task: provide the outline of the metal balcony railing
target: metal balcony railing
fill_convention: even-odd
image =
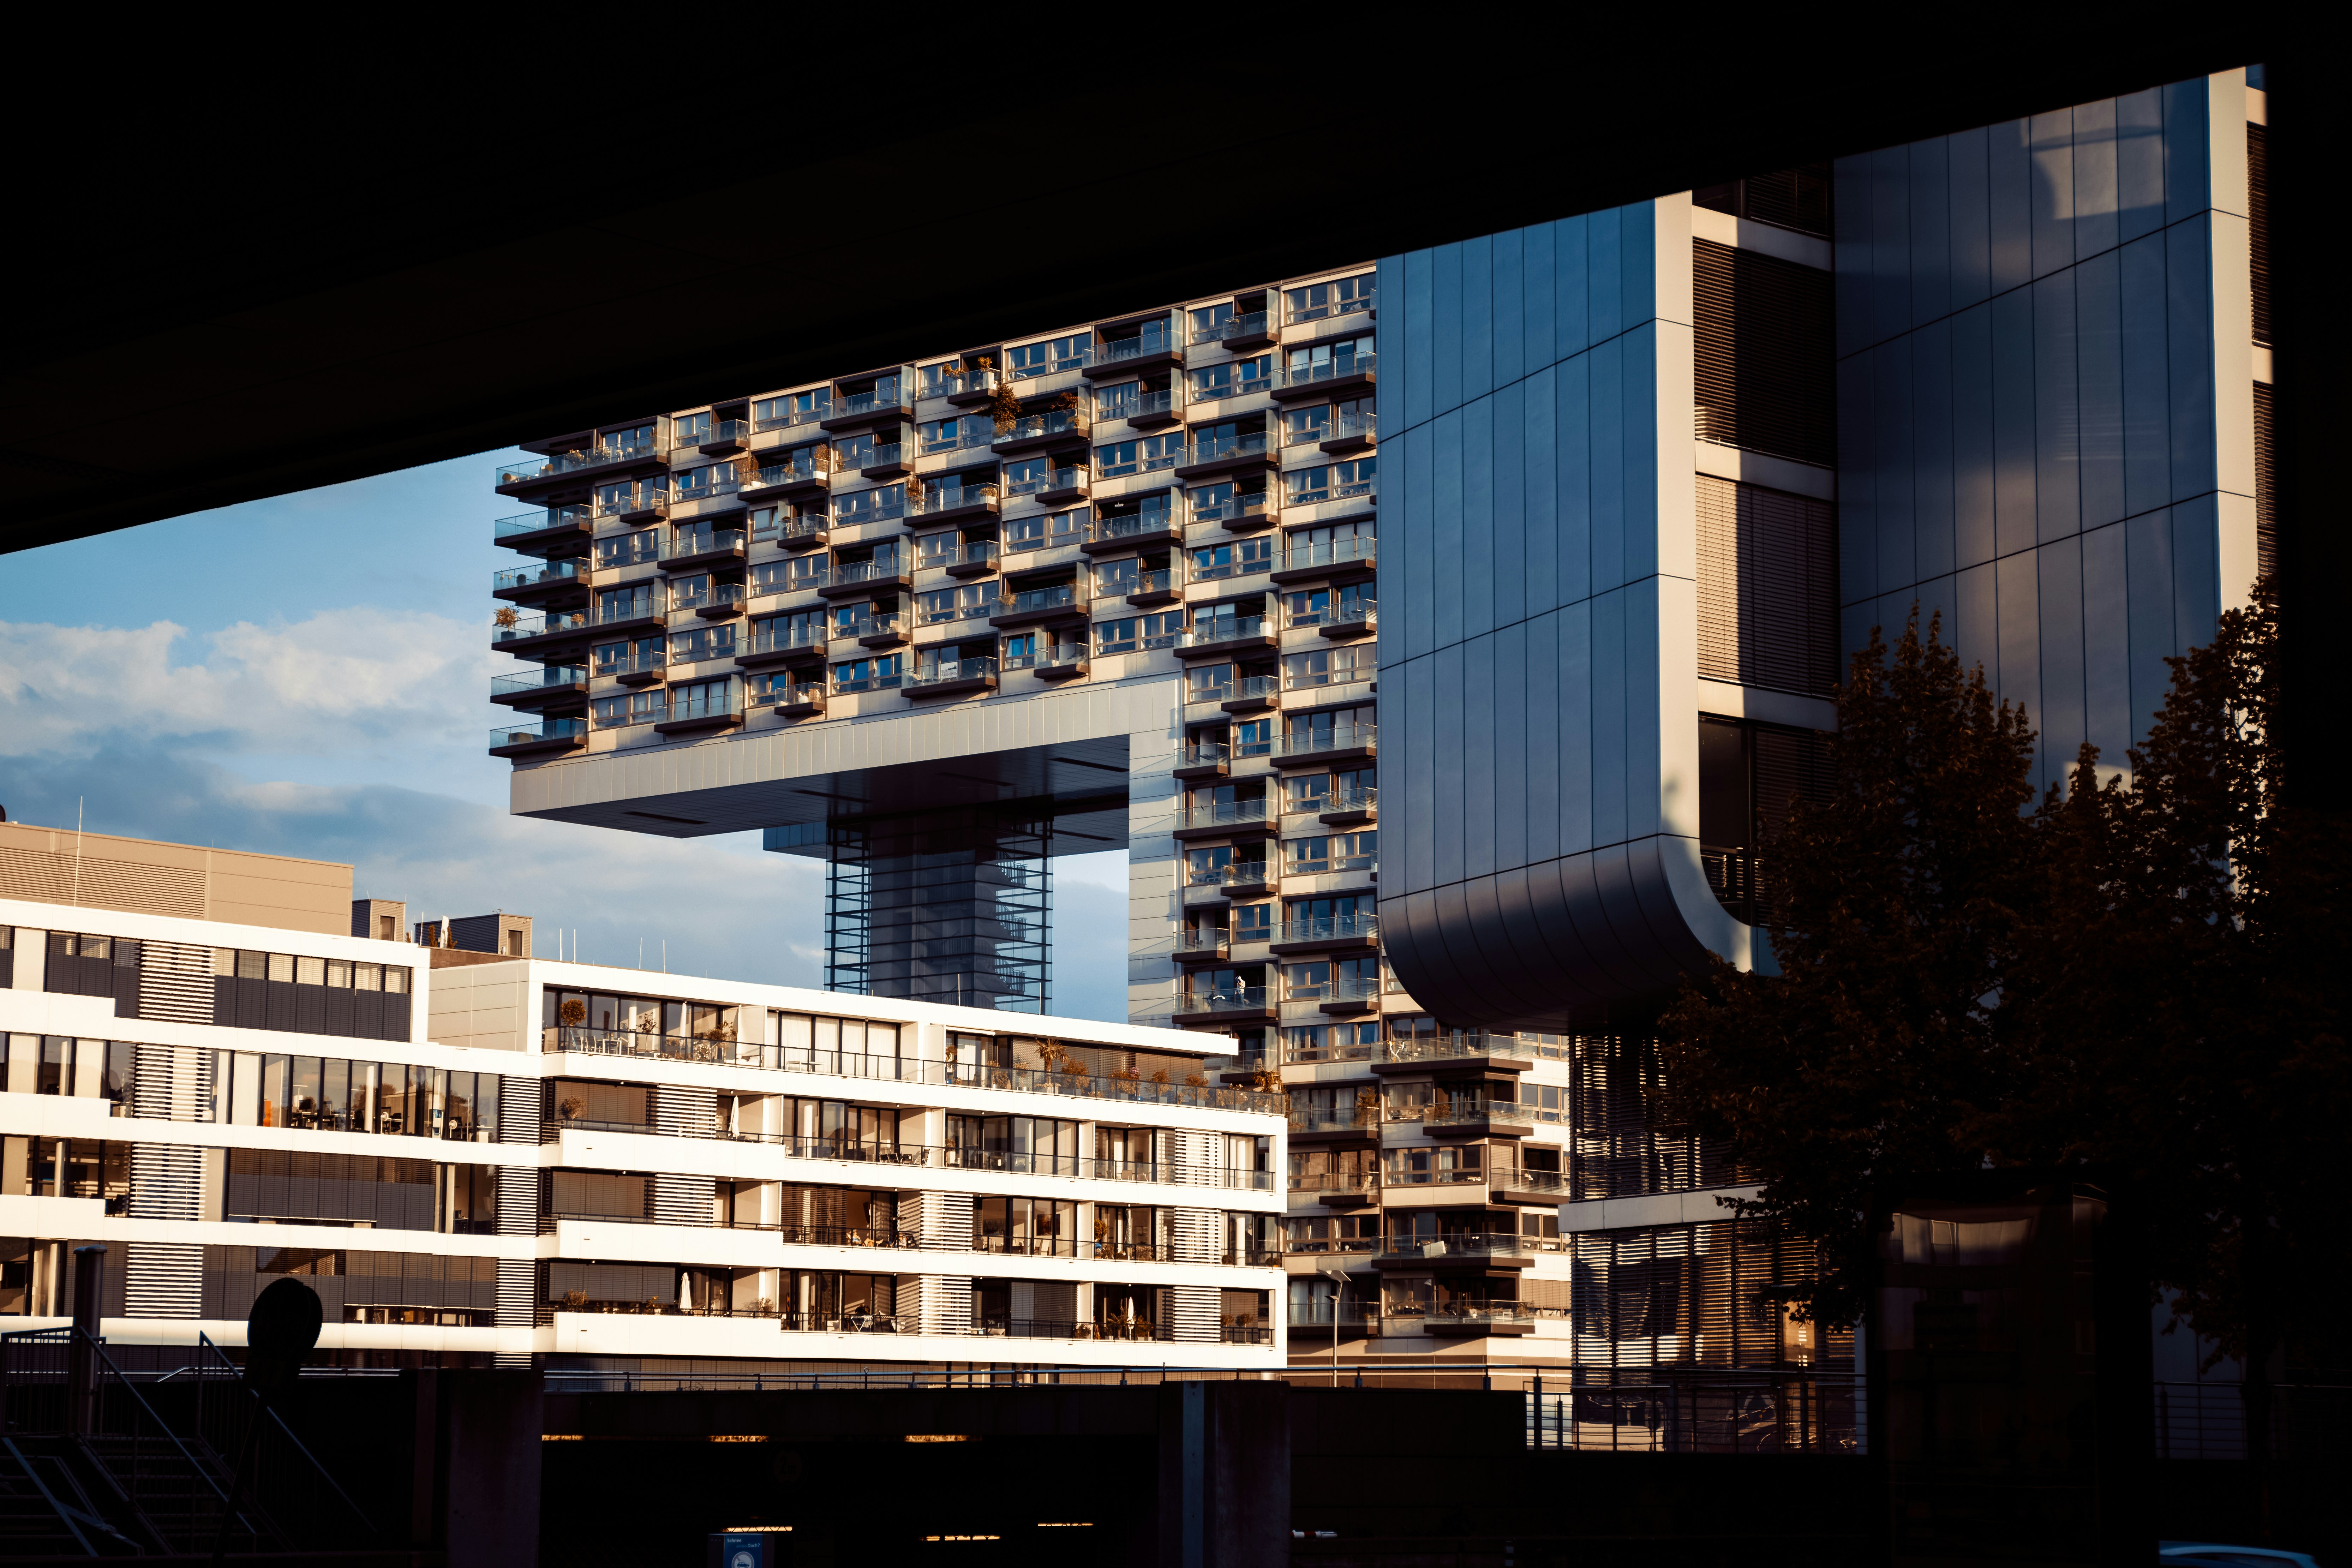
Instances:
[[[1286,387],[1301,387],[1353,376],[1376,373],[1376,353],[1358,353],[1304,365],[1282,367],[1280,384]]]
[[[1377,558],[1377,541],[1370,536],[1310,544],[1293,543],[1284,553],[1282,563],[1285,570],[1328,569],[1355,565],[1373,565]]]
[[[560,689],[572,685],[584,682],[588,678],[587,668],[579,666],[548,666],[531,673],[494,678],[491,689],[493,696],[522,696]]]
[[[941,659],[935,664],[918,667],[906,684],[912,689],[996,676],[998,672],[998,660],[991,656],[957,659]]]
[[[1370,939],[1378,937],[1379,920],[1376,914],[1362,913],[1354,915],[1290,920],[1281,923],[1276,940],[1285,943],[1359,938]]]
[[[575,559],[563,559],[499,570],[493,574],[492,592],[521,588],[577,583],[583,579],[582,563]]]
[[[587,728],[585,721],[578,718],[552,718],[541,721],[535,724],[515,724],[492,728],[488,743],[492,748],[530,744],[544,741],[574,740],[583,738]]]
[[[493,639],[501,643],[532,637],[551,633],[586,629],[590,624],[588,613],[581,610],[552,611],[542,615],[528,615],[502,612],[493,616]]]
[[[1184,826],[1189,828],[1225,827],[1249,824],[1261,824],[1272,820],[1267,800],[1256,799],[1208,804],[1192,806],[1185,814]]]
[[[1091,417],[1085,410],[1070,409],[1021,416],[995,432],[995,444],[1063,434],[1084,434],[1091,430]]]
[[[574,504],[550,508],[495,520],[494,540],[501,542],[517,536],[534,534],[557,526],[572,526],[593,520],[594,509],[586,505]]]
[[[1179,1003],[1179,1012],[1184,1014],[1210,1014],[1226,1012],[1262,1011],[1272,1007],[1269,987],[1259,986],[1233,986],[1203,991],[1188,990]]]

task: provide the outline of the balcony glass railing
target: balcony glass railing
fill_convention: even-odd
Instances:
[[[1269,635],[1265,616],[1220,616],[1197,621],[1192,629],[1179,635],[1173,645],[1178,647],[1196,647],[1239,640],[1261,637]]]
[[[944,547],[926,550],[918,558],[918,567],[922,570],[939,570],[960,566],[992,566],[999,559],[999,546],[995,541],[974,541],[957,545],[948,535]],[[980,612],[959,608],[958,616]]]
[[[834,465],[829,448],[818,448],[814,452],[803,451],[789,460],[762,467],[759,471],[759,484],[764,487],[800,483],[828,479],[834,471]]]
[[[1342,416],[1331,423],[1323,438],[1327,440],[1355,439],[1377,441],[1377,415],[1369,413],[1359,413]]]
[[[667,655],[656,649],[651,652],[600,658],[594,667],[594,674],[601,679],[659,672],[667,668]]]
[[[1272,1005],[1269,989],[1262,985],[1234,985],[1205,990],[1187,990],[1178,1005],[1180,1013],[1197,1014],[1268,1010]]]
[[[1033,670],[1082,667],[1087,658],[1087,648],[1082,643],[1070,642],[1035,652],[1006,656],[1001,663],[1006,671]]]
[[[1185,886],[1196,889],[1265,885],[1273,879],[1268,862],[1261,859],[1249,859],[1212,867],[1188,868],[1185,872]]]
[[[1043,414],[1024,416],[1014,420],[1010,426],[999,430],[994,437],[997,444],[1067,433],[1082,434],[1091,429],[1091,418],[1084,410],[1055,410]]]
[[[1098,542],[1172,533],[1178,528],[1173,515],[1165,510],[1147,512],[1096,518],[1089,528],[1087,537]]]
[[[1264,335],[1267,327],[1267,312],[1260,310],[1233,315],[1227,319],[1193,329],[1191,341],[1196,345],[1216,343],[1239,339]]]
[[[678,694],[673,698],[668,719],[674,721],[716,719],[741,715],[742,700],[740,693],[730,680],[729,692],[708,696]]]
[[[1283,565],[1286,570],[1328,569],[1353,565],[1374,565],[1377,558],[1377,542],[1375,538],[1360,537],[1317,543],[1294,543],[1284,553]]]
[[[691,443],[697,445],[715,445],[724,443],[739,443],[748,439],[754,431],[753,424],[750,420],[726,419],[716,423],[698,434]]]
[[[1334,814],[1345,812],[1377,812],[1378,789],[1374,786],[1359,786],[1337,790],[1316,803],[1311,809],[1319,814]]]
[[[599,446],[499,465],[496,484],[500,486],[558,476],[625,461],[657,458],[665,455],[665,449],[648,444]]]
[[[897,614],[862,616],[845,620],[837,620],[834,623],[832,636],[835,640],[898,635],[905,631],[905,621]]]
[[[531,673],[494,678],[491,689],[494,697],[515,697],[562,691],[570,687],[584,683],[588,678],[587,668],[579,666],[549,666]]]
[[[859,584],[886,582],[908,574],[906,565],[895,556],[864,562],[840,564],[835,581],[844,585]]]
[[[907,445],[901,441],[887,444],[877,445],[865,451],[857,459],[858,466],[867,468],[898,466],[908,458]]]
[[[585,736],[586,721],[576,718],[550,718],[532,724],[519,723],[492,728],[488,745],[495,747],[520,745],[549,742],[576,740]]]
[[[1233,760],[1233,748],[1226,742],[1203,742],[1181,744],[1178,750],[1178,766],[1189,767],[1214,765],[1228,763]]]
[[[1256,799],[1196,805],[1187,810],[1184,825],[1189,828],[1220,827],[1270,821],[1267,800]]]
[[[1399,1104],[1389,1107],[1389,1120],[1395,1121],[1415,1121],[1429,1125],[1457,1125],[1490,1121],[1528,1123],[1563,1124],[1569,1114],[1563,1110],[1503,1100],[1476,1100],[1465,1096],[1429,1104]]]
[[[929,1084],[960,1084],[994,1089],[1155,1104],[1237,1110],[1261,1114],[1283,1115],[1286,1097],[1221,1085],[1167,1082],[1027,1068],[995,1067],[975,1062],[919,1059],[698,1037],[669,1036],[575,1026],[543,1027],[542,1051],[719,1063],[858,1079]]]
[[[1091,602],[1083,586],[1075,584],[1019,591],[1000,599],[996,615],[1010,615],[1061,609],[1083,609]]]
[[[1349,626],[1360,624],[1371,628],[1377,625],[1377,601],[1367,597],[1347,596],[1317,607],[1292,610],[1287,615],[1286,623],[1291,629],[1324,626]]]
[[[908,516],[934,515],[972,506],[997,503],[1001,499],[1000,488],[993,483],[967,484],[957,487],[933,487],[920,500],[908,507]]]
[[[1379,1043],[1349,1040],[1307,1046],[1285,1046],[1283,1055],[1284,1062],[1306,1064],[1353,1060],[1382,1060]]]
[[[1116,590],[1118,594],[1130,595],[1173,593],[1181,590],[1186,581],[1181,568],[1171,567],[1139,572],[1132,580],[1126,581]],[[1106,595],[1112,591],[1107,588]]]
[[[1196,499],[1192,507],[1192,521],[1197,524],[1219,524],[1229,526],[1240,520],[1270,517],[1277,511],[1272,492],[1257,490],[1234,494],[1221,501],[1213,502]]]
[[[1203,564],[1196,555],[1192,571],[1193,581],[1214,581],[1254,575],[1270,571],[1274,568],[1275,559],[1270,551],[1244,555],[1234,554],[1223,560],[1213,559]],[[1262,540],[1244,542],[1265,542]]]
[[[900,383],[895,377],[870,391],[835,398],[830,417],[844,417],[905,406],[899,389]]]
[[[1377,1128],[1380,1119],[1377,1104],[1308,1108],[1292,1110],[1288,1117],[1289,1131],[1294,1133],[1304,1131],[1340,1131]],[[1370,1250],[1375,1244],[1370,1238],[1362,1238],[1355,1245],[1333,1249]]]
[[[1558,1058],[1561,1047],[1546,1048],[1539,1042],[1521,1039],[1513,1034],[1470,1030],[1458,1030],[1423,1038],[1392,1040],[1386,1046],[1383,1059],[1402,1063],[1499,1057],[1527,1059]]]
[[[1350,280],[1356,287],[1343,296],[1339,285],[1316,286],[1289,291],[1292,298],[1286,317],[1290,323],[1304,323],[1371,310],[1376,301],[1375,282],[1370,276]],[[1312,303],[1297,302],[1302,296]]]
[[[1278,940],[1286,943],[1331,940],[1372,939],[1378,935],[1378,917],[1372,913],[1317,917],[1282,921]]]
[[[832,510],[832,524],[837,527],[853,527],[877,523],[900,521],[907,516],[907,509],[903,488],[893,486],[886,492],[870,491],[837,498]]]
[[[1372,723],[1355,723],[1317,727],[1286,733],[1280,739],[1277,755],[1295,757],[1332,751],[1373,746],[1377,741],[1377,725]]]
[[[822,648],[827,640],[823,631],[815,626],[803,624],[798,626],[758,627],[746,642],[745,651],[750,654],[781,653],[803,648]]]
[[[1228,932],[1221,929],[1194,929],[1179,932],[1173,950],[1178,955],[1199,956],[1223,956],[1230,951]]]
[[[1381,1239],[1378,1254],[1387,1258],[1520,1258],[1567,1250],[1562,1238],[1538,1238],[1500,1234],[1448,1233],[1433,1236],[1391,1236]]]
[[[833,685],[834,693],[846,695],[878,690],[898,689],[906,679],[904,673],[896,669],[877,672],[862,677],[835,677]]]
[[[709,553],[740,552],[746,548],[747,536],[744,531],[736,529],[717,529],[704,526],[678,526],[672,529],[667,555],[671,559]]]
[[[996,676],[998,672],[998,660],[992,657],[976,657],[959,659],[943,659],[934,664],[919,667],[908,679],[908,686],[917,688]]]
[[[1286,1001],[1316,1003],[1367,1001],[1378,997],[1380,991],[1378,977],[1341,977],[1323,982],[1294,981],[1287,984]]]
[[[493,616],[493,637],[496,642],[503,643],[548,634],[586,629],[590,624],[587,611],[567,610],[537,615],[523,615],[503,610]]]
[[[1264,430],[1196,440],[1188,446],[1185,461],[1189,466],[1231,457],[1244,457],[1263,455],[1269,449],[1269,437]]]
[[[1282,367],[1280,384],[1286,387],[1303,387],[1343,379],[1357,375],[1376,374],[1376,353],[1358,353],[1305,365]]]
[[[576,583],[583,579],[583,563],[575,559],[564,559],[499,570],[493,574],[493,592],[539,586],[548,586]]]
[[[769,700],[774,706],[810,705],[821,705],[826,693],[823,684],[803,682],[772,687],[769,695]]]
[[[593,516],[595,521],[604,521],[642,513],[667,517],[671,499],[666,489],[636,492],[629,495],[600,499],[593,504]]]
[[[1092,363],[1097,367],[1111,367],[1151,354],[1168,352],[1173,345],[1172,337],[1163,325],[1159,330],[1138,336],[1100,342],[1092,351]]]
[[[592,507],[575,504],[551,508],[496,520],[494,526],[494,540],[502,542],[515,537],[538,533],[551,528],[577,526],[593,519],[594,512]]]
[[[1370,1170],[1293,1173],[1288,1179],[1288,1190],[1292,1192],[1335,1193],[1367,1193],[1378,1191],[1381,1184],[1379,1173]]]
[[[811,406],[795,408],[755,421],[754,427],[759,433],[811,424],[830,416],[831,405],[829,400],[820,400]]]

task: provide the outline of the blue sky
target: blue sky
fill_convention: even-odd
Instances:
[[[520,666],[488,650],[490,574],[519,558],[490,544],[492,519],[522,510],[490,490],[497,452],[0,556],[0,802],[12,820],[70,827],[80,802],[89,830],[352,862],[359,896],[407,900],[413,919],[504,910],[533,915],[541,952],[559,926],[586,961],[633,963],[667,942],[671,971],[810,986],[822,984],[823,868],[819,863],[761,851],[756,834],[672,840],[508,816],[508,763],[486,755],[488,730],[506,714],[486,701],[490,679]],[[1055,867],[1055,1013],[1124,1019],[1124,855],[1071,857]]]

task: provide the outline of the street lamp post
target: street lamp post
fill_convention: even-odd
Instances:
[[[1334,1389],[1339,1386],[1339,1343],[1340,1319],[1349,1279],[1344,1271],[1326,1268],[1318,1270],[1322,1276],[1334,1281],[1337,1287],[1333,1303],[1332,1373]]]

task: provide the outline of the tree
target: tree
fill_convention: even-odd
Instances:
[[[2147,1226],[2156,1284],[2176,1292],[2179,1315],[2225,1352],[2263,1359],[2278,1343],[2316,1339],[2351,1268],[2334,1236],[2318,1153],[2352,1111],[2352,1072],[2332,977],[2345,971],[2347,839],[2341,822],[2297,805],[2287,785],[2274,592],[2263,584],[2252,608],[2224,615],[2210,645],[2172,661],[2172,687],[2147,740],[2104,780],[2094,747],[2030,812],[2032,734],[2023,710],[2000,703],[1915,616],[1892,657],[1875,632],[1840,690],[1830,799],[1798,805],[1768,847],[1780,874],[1770,928],[1780,974],[1744,973],[1723,964],[1685,989],[1662,1024],[1664,1060],[1695,1125],[1724,1140],[1762,1191],[1740,1209],[1816,1242],[1822,1268],[1803,1310],[1820,1321],[1857,1319],[1870,1278],[1863,1212],[1871,1193],[1984,1166],[2095,1165],[2134,1191]]]

